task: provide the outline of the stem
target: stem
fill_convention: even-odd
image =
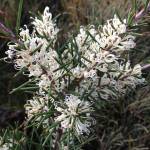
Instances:
[[[145,15],[146,11],[149,11],[150,9],[150,1],[147,6],[147,9],[143,8],[144,9],[140,9],[142,10],[140,11],[136,14],[135,15],[135,20],[137,21],[143,17]]]
[[[144,71],[150,69],[150,64],[145,64],[147,65],[142,66],[142,71]]]

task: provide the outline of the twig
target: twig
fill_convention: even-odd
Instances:
[[[142,71],[144,71],[150,69],[150,64],[145,64],[147,65],[142,66]]]
[[[5,27],[3,23],[0,22],[0,29],[7,33],[8,33],[12,36],[11,37],[15,38],[16,37],[12,31],[6,27]]]
[[[142,10],[141,8],[141,12],[140,10],[136,15],[135,13],[135,20],[137,21],[143,17],[145,15],[146,11],[144,8]],[[150,9],[150,2],[149,2],[147,7],[147,11],[149,11]]]

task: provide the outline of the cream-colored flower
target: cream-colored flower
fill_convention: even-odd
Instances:
[[[9,49],[4,53],[6,53],[8,58],[10,59],[14,59],[13,58],[15,55],[17,50],[16,50],[18,46],[18,44],[16,43],[8,43],[8,47]]]
[[[121,35],[124,34],[127,32],[126,27],[127,29],[126,21],[125,19],[122,23],[119,18],[115,15],[113,19],[108,20],[107,22],[102,28],[101,39],[100,37],[99,42],[102,48],[105,49],[113,50],[114,52],[118,52],[115,54],[119,55],[119,52],[121,52],[125,50],[130,50],[130,49],[135,47],[135,43],[134,41],[135,37],[131,35]]]
[[[59,31],[55,24],[55,23],[52,19],[52,15],[49,11],[49,7],[46,7],[42,16],[41,15],[42,19],[34,18],[34,20],[32,24],[35,26],[35,30],[42,36],[48,38],[48,40],[55,40],[58,32]]]
[[[66,96],[64,104],[65,104],[65,107],[57,107],[56,110],[62,114],[58,116],[55,121],[57,122],[57,121],[61,122],[61,127],[65,129],[65,130],[70,129],[76,131],[79,135],[84,133],[88,134],[90,133],[90,129],[89,128],[92,124],[93,123],[93,119],[90,115],[90,113],[92,110],[90,103],[86,101],[81,101],[77,96],[71,95],[67,95],[69,96]]]
[[[36,121],[40,121],[44,115],[42,115],[42,114],[38,116],[38,114],[43,113],[44,113],[48,112],[49,108],[48,107],[48,100],[46,96],[45,97],[38,95],[35,97],[33,97],[33,99],[27,101],[27,104],[25,104],[25,110],[27,115],[27,119],[29,120],[35,117],[37,117],[36,120]],[[47,121],[46,119],[43,121]]]
[[[25,42],[31,39],[31,35],[30,35],[28,27],[25,25],[24,24],[24,28],[21,28],[20,31],[19,35],[21,39],[21,41]]]
[[[13,146],[12,142],[14,141],[11,139],[7,139],[7,143],[3,143],[2,137],[0,137],[0,150],[11,150]]]

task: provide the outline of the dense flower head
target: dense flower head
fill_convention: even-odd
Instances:
[[[52,19],[52,15],[49,11],[49,7],[46,7],[42,16],[41,15],[41,19],[39,19],[36,17],[32,23],[35,27],[35,29],[40,35],[44,37],[45,36],[47,36],[45,37],[49,39],[47,40],[54,40],[56,37],[59,30],[58,29],[55,24],[55,23]]]
[[[58,74],[53,71],[58,68],[59,68],[59,64],[56,62],[55,58],[57,58],[57,54],[55,50],[53,48],[55,44],[57,37],[58,29],[55,24],[56,23],[52,20],[52,16],[50,12],[48,7],[46,7],[42,16],[41,15],[42,19],[34,18],[32,19],[34,20],[32,23],[34,26],[32,33],[31,34],[26,24],[23,29],[22,27],[20,30],[19,36],[20,38],[18,42],[19,43],[9,43],[8,45],[9,49],[6,53],[8,56],[8,58],[13,60],[15,64],[15,68],[19,70],[23,69],[24,68],[28,69],[28,73],[29,77],[35,77],[39,79],[39,84],[40,89],[46,89],[49,87],[52,80],[57,77]]]
[[[27,101],[27,103],[25,105],[25,110],[27,114],[27,119],[29,119],[29,120],[33,118],[38,114],[40,113],[45,113],[48,112],[49,108],[48,107],[48,98],[46,97],[44,97],[40,95],[35,95],[37,96],[33,97],[33,99]],[[37,117],[36,120],[37,121],[42,119],[40,118],[44,116],[44,114],[43,114],[43,116],[41,116]]]
[[[76,46],[79,51],[76,52],[81,54],[80,58],[77,57],[76,59],[80,59],[78,65],[74,67],[70,66],[70,70],[73,76],[73,81],[77,79],[80,80],[77,87],[75,88],[76,92],[79,92],[81,96],[85,91],[89,92],[92,90],[91,94],[97,99],[105,99],[105,100],[118,98],[124,95],[130,89],[135,89],[139,85],[144,83],[144,79],[142,77],[141,70],[141,66],[138,64],[132,68],[129,59],[123,56],[124,52],[129,52],[127,51],[136,46],[134,41],[135,37],[129,34],[127,30],[126,20],[120,21],[120,19],[115,15],[113,19],[108,20],[106,24],[98,30],[92,25],[87,28],[83,27],[80,28],[80,31],[74,39],[73,42]],[[72,60],[77,55],[75,51],[75,54],[68,56],[68,61]],[[67,51],[71,53],[71,49],[72,45],[70,44]]]
[[[126,35],[127,29],[126,20],[124,20],[121,22],[119,18],[115,15],[113,19],[108,20],[107,22],[102,28],[101,38],[100,38],[99,42],[101,46],[101,48],[105,49],[109,49],[113,51],[117,51],[118,55],[120,51],[129,50],[130,50],[130,49],[135,47],[135,43],[134,41],[135,37],[131,35]]]
[[[72,95],[68,95],[65,97],[64,106],[65,104],[64,108],[62,107],[58,107],[56,108],[59,113],[62,113],[56,119],[56,121],[60,121],[61,123],[61,127],[64,129],[69,130],[67,129],[74,130],[79,134],[79,135],[84,133],[89,134],[90,132],[89,128],[94,120],[91,116],[90,118],[90,114],[92,111],[92,107],[91,107],[89,102],[87,101],[80,100],[77,96]]]

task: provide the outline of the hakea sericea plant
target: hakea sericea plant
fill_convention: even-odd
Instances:
[[[27,116],[27,122],[35,122],[37,125],[42,124],[44,129],[55,134],[59,131],[59,143],[64,134],[67,140],[68,135],[72,141],[76,136],[78,140],[81,137],[89,137],[91,132],[94,132],[93,127],[96,123],[96,119],[94,116],[95,106],[97,101],[114,101],[125,96],[129,92],[134,90],[139,85],[144,84],[145,81],[141,73],[141,66],[138,64],[134,66],[131,66],[128,51],[135,47],[135,37],[129,33],[126,20],[121,21],[115,14],[113,19],[108,20],[104,26],[100,26],[98,29],[93,25],[86,27],[80,27],[79,33],[74,37],[69,39],[63,50],[55,47],[59,30],[54,21],[48,7],[46,7],[41,17],[37,18],[32,18],[33,31],[30,34],[28,27],[26,26],[20,30],[19,39],[16,43],[8,43],[9,49],[6,53],[11,61],[15,64],[15,68],[22,71],[31,78],[33,78],[39,90],[35,92],[34,97],[25,104],[25,108]],[[53,135],[54,142],[56,139]]]

